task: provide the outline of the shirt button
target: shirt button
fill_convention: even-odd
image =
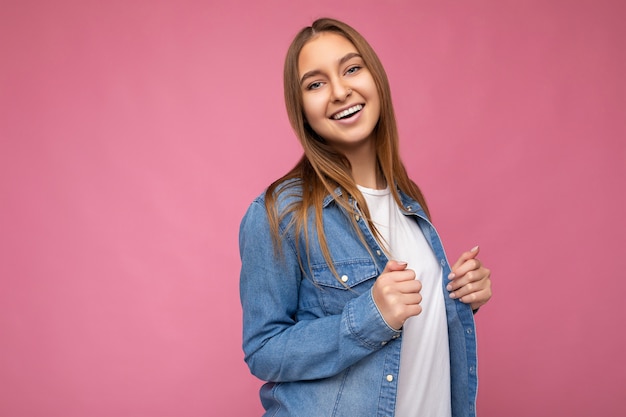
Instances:
[[[376,251],[376,252],[379,257],[381,255],[381,251],[379,250]]]
[[[345,283],[346,282],[347,282],[349,278],[348,277],[347,275],[342,275],[341,277],[341,281]]]
[[[412,211],[412,206],[406,206],[406,210],[408,211]]]
[[[466,331],[467,334],[470,335],[474,332],[473,331],[472,328],[467,328]]]
[[[355,220],[358,222],[360,220],[360,216],[358,215],[359,214],[355,215]]]
[[[385,346],[387,343],[387,341],[383,341],[382,343],[381,341],[381,346]]]
[[[389,376],[388,374],[386,378],[388,382],[392,382],[394,378],[393,379],[393,375],[390,374]]]
[[[440,263],[443,267],[445,264],[445,259],[442,258],[440,261]]]
[[[475,375],[475,368],[474,366],[470,366],[469,369],[469,373],[473,375],[474,373]]]

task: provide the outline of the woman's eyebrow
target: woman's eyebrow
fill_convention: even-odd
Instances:
[[[338,61],[338,65],[340,66],[351,59],[357,57],[361,58],[360,54],[356,52],[350,52],[344,56]],[[306,79],[320,74],[323,72],[320,70],[313,70],[307,72],[301,77],[300,84],[302,85]]]

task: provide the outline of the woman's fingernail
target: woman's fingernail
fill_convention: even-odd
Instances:
[[[452,280],[453,279],[454,279],[456,275],[452,272],[448,275],[448,279]]]
[[[456,297],[455,293],[450,293],[449,296],[451,299],[457,298]]]
[[[472,252],[476,252],[479,248],[478,244],[477,246],[473,247],[470,251]]]
[[[449,291],[453,290],[452,289],[452,287],[449,283],[449,285],[447,285],[446,289]]]

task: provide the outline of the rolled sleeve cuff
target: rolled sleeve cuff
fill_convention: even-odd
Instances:
[[[388,341],[399,338],[403,331],[394,329],[387,324],[374,301],[371,290],[354,299],[346,305],[346,310],[344,316],[344,323],[352,336],[359,340],[360,343],[371,349],[378,349],[385,345]]]

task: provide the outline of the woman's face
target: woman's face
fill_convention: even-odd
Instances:
[[[301,50],[298,61],[298,71],[302,93],[304,114],[307,122],[316,133],[337,149],[346,155],[373,141],[373,131],[380,117],[380,101],[374,79],[362,59],[355,46],[343,36],[330,32],[323,32],[306,44]]]

